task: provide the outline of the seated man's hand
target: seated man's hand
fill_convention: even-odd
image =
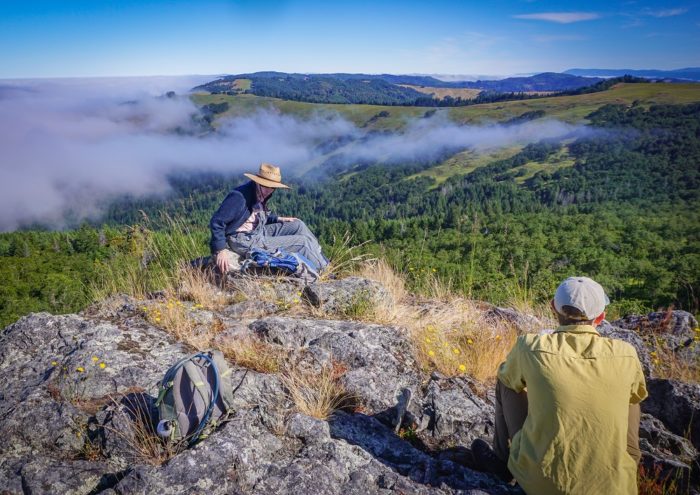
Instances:
[[[289,222],[299,220],[295,217],[288,217],[278,216],[278,220],[282,222]]]
[[[227,249],[223,249],[217,253],[216,258],[216,264],[221,273],[227,273],[230,267],[230,253]]]

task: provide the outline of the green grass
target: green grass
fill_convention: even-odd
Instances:
[[[236,89],[241,91],[245,91],[250,89],[253,82],[249,79],[236,79],[233,84]]]
[[[491,103],[450,109],[450,117],[457,122],[472,123],[493,120],[502,121],[522,114],[529,111],[544,110],[546,116],[573,123],[585,121],[585,116],[605,104],[630,104],[635,101],[639,101],[645,106],[653,104],[680,104],[700,101],[700,84],[634,83],[636,84],[620,84],[607,91],[582,95],[568,96],[557,96],[538,99]]]
[[[586,122],[586,116],[603,105],[613,103],[630,105],[635,101],[644,106],[655,104],[680,104],[700,101],[700,84],[635,83],[631,84],[619,84],[607,91],[582,95],[549,97],[538,99],[502,102],[451,108],[439,108],[338,104],[316,104],[249,95],[195,94],[190,97],[198,105],[229,102],[229,110],[218,117],[226,117],[248,115],[262,108],[268,108],[285,114],[308,118],[321,114],[338,114],[358,126],[366,126],[366,129],[380,131],[394,131],[402,129],[410,120],[424,116],[427,111],[435,111],[434,119],[443,116],[462,124],[474,124],[504,121],[531,111],[542,110],[547,117],[573,123]],[[477,168],[514,155],[521,150],[521,145],[481,152],[467,151],[458,153],[440,164],[409,178],[420,176],[434,177],[437,187],[453,175],[468,174]],[[568,154],[565,150],[543,163],[532,162],[521,166],[527,172],[516,179],[520,184],[542,170],[554,170],[572,165],[573,161],[567,158]],[[331,155],[307,163],[300,173],[312,169]],[[383,111],[389,113],[387,117],[379,118],[368,124],[371,118]],[[243,85],[245,80],[236,80],[236,84]]]
[[[473,171],[478,168],[499,160],[510,158],[519,152],[523,146],[514,146],[479,152],[469,150],[461,152],[457,154],[438,165],[406,178],[406,180],[422,176],[432,177],[437,181],[433,188],[437,188],[441,184],[450,177],[456,175],[465,175]]]
[[[434,109],[439,114],[444,114],[457,123],[473,123],[503,121],[530,111],[543,110],[547,117],[557,118],[569,122],[578,122],[585,121],[585,116],[603,105],[610,103],[629,104],[638,100],[644,107],[653,104],[680,104],[700,101],[700,84],[634,83],[636,84],[620,84],[607,91],[583,95],[569,96],[556,96],[537,99],[482,104],[463,107]],[[408,119],[422,116],[432,108],[367,105],[331,104],[318,104],[247,95],[214,95],[199,93],[191,96],[194,102],[199,105],[214,103],[228,102],[231,108],[220,117],[249,114],[261,108],[271,108],[286,114],[296,115],[305,118],[324,112],[337,113],[357,125],[363,125],[376,114],[382,111],[389,112],[389,117],[378,119],[370,127],[378,130],[403,128]]]
[[[208,94],[198,93],[191,96],[196,105],[202,105],[225,102],[229,102],[229,110],[219,115],[219,119],[227,117],[248,115],[260,109],[269,109],[304,118],[309,118],[320,113],[337,113],[358,126],[364,125],[374,116],[380,112],[385,111],[389,113],[388,117],[378,119],[369,127],[373,129],[397,129],[403,127],[408,119],[423,116],[428,109],[423,107],[411,107],[389,106],[342,104],[320,104],[301,102],[249,95],[240,95]],[[447,109],[438,109],[444,111]]]
[[[547,160],[541,162],[537,161],[529,162],[515,169],[516,172],[523,170],[525,171],[524,175],[517,176],[515,179],[516,183],[522,184],[527,180],[533,177],[537,172],[544,171],[553,172],[562,168],[573,166],[576,161],[569,157],[568,146],[563,146],[561,150],[547,158]]]

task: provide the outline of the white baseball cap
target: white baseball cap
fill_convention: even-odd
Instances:
[[[554,300],[555,309],[561,314],[565,314],[562,309],[563,306],[571,306],[577,309],[583,313],[582,320],[592,320],[596,318],[604,312],[605,308],[610,302],[601,285],[589,278],[585,277],[569,277],[560,284],[555,293]]]

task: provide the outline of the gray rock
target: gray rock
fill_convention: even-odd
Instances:
[[[298,413],[292,415],[288,422],[287,429],[288,435],[301,439],[306,443],[323,443],[330,440],[330,432],[328,422],[314,418]]]
[[[674,380],[658,379],[647,380],[647,388],[650,396],[641,403],[642,411],[652,415],[662,421],[665,426],[674,434],[688,438],[696,449],[700,449],[700,385],[683,383]]]
[[[653,312],[643,316],[632,315],[613,321],[612,325],[620,328],[634,330],[642,334],[651,334],[664,337],[671,349],[677,349],[686,347],[692,343],[695,335],[694,329],[698,328],[698,323],[692,314],[685,311],[677,310],[662,312]]]
[[[335,314],[353,316],[357,313],[369,312],[380,306],[392,303],[391,294],[381,285],[375,281],[357,277],[350,277],[339,280],[311,284],[304,289],[304,295],[311,304],[330,314]]]
[[[242,302],[236,303],[228,306],[220,312],[225,316],[231,318],[256,318],[271,315],[280,311],[280,308],[275,304],[270,302],[258,300],[248,300]]]
[[[516,328],[519,334],[531,332],[536,332],[547,327],[547,323],[532,315],[524,314],[517,311],[511,308],[495,307],[495,306],[484,311],[482,318],[486,321],[504,321]]]
[[[149,493],[170,494],[194,494],[205,493],[214,495],[236,493],[255,493],[255,487],[274,464],[288,460],[295,453],[296,443],[286,442],[270,433],[261,422],[259,416],[253,412],[242,412],[206,440],[187,450],[172,459],[166,464],[159,467],[151,466],[138,466],[113,487],[114,491],[119,494]]]
[[[31,315],[6,328],[0,336],[0,469],[0,487],[4,493],[201,494],[258,494],[311,493],[320,495],[413,493],[418,494],[505,494],[519,491],[489,476],[468,469],[470,453],[464,448],[476,437],[491,438],[493,416],[492,397],[467,377],[447,378],[436,373],[428,378],[418,367],[404,329],[358,322],[268,317],[249,323],[233,315],[199,312],[206,318],[219,318],[225,325],[219,337],[259,337],[289,349],[300,365],[313,367],[330,363],[344,371],[342,381],[346,389],[360,398],[367,414],[337,412],[326,422],[294,412],[280,376],[233,367],[234,416],[207,439],[161,463],[168,455],[133,452],[144,440],[134,433],[135,402],[141,404],[142,417],[151,428],[156,419],[153,404],[156,383],[173,363],[190,351],[142,318],[139,302],[119,296],[85,311],[82,316]],[[641,432],[645,463],[692,472],[698,453],[681,437],[690,424],[690,438],[697,448],[700,387],[661,380],[649,380],[650,398],[642,404],[665,424],[645,415]],[[289,284],[279,283],[280,296],[298,297]],[[634,331],[610,329],[616,336],[634,341]],[[395,426],[415,427],[412,435],[396,435]]]
[[[447,460],[441,460],[427,455],[401,439],[376,419],[360,414],[350,415],[339,411],[330,421],[330,431],[333,438],[342,439],[350,444],[359,446],[393,471],[402,475],[417,483],[450,491],[473,490],[481,489],[489,493],[511,493],[508,486],[483,473],[476,472]]]
[[[698,469],[696,462],[698,452],[687,439],[669,432],[665,428],[662,422],[648,414],[643,414],[640,423],[640,447],[643,453],[642,463],[649,472],[655,472],[659,469],[659,476],[664,477],[669,475],[679,478],[684,484],[688,484],[694,475],[693,471]]]
[[[57,460],[40,457],[29,461],[22,466],[20,473],[23,493],[36,494],[45,494],[86,495],[100,492],[116,482],[119,474],[112,474],[110,465],[102,462],[92,462],[81,460]]]
[[[475,438],[484,438],[490,442],[493,436],[494,408],[488,400],[477,395],[473,382],[467,377],[446,378],[434,372],[421,400],[410,409],[413,413],[417,427],[418,438],[429,448],[434,451],[460,446],[469,446]]]
[[[646,377],[653,377],[654,369],[648,347],[640,335],[636,331],[617,327],[604,320],[596,329],[602,336],[622,340],[632,345],[637,352],[644,373]]]
[[[260,337],[293,350],[307,349],[319,360],[331,360],[343,364],[347,369],[341,380],[348,391],[361,399],[368,412],[375,414],[395,407],[403,389],[408,388],[416,393],[420,385],[421,377],[410,346],[401,329],[393,327],[345,321],[298,319],[292,318],[272,317],[252,322],[251,329]]]

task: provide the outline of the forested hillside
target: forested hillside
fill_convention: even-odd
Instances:
[[[417,174],[433,163],[407,163],[391,166],[361,166],[321,180],[302,179],[295,182],[292,190],[277,193],[270,202],[276,211],[303,218],[315,229],[327,247],[346,232],[368,253],[385,256],[398,269],[406,273],[418,292],[435,276],[450,282],[455,290],[496,303],[521,299],[542,300],[563,276],[582,272],[599,280],[610,290],[616,314],[671,306],[697,312],[700,281],[700,220],[697,213],[700,201],[700,104],[643,106],[606,105],[587,117],[601,131],[565,145],[573,166],[549,166],[548,158],[562,151],[561,143],[543,142],[527,146],[510,158],[498,160],[464,175],[454,175],[437,186],[433,178]],[[111,207],[105,219],[110,227],[85,227],[71,233],[23,232],[0,235],[3,283],[0,304],[2,324],[26,312],[42,309],[74,311],[87,301],[87,289],[96,275],[118,253],[149,258],[139,247],[138,238],[149,234],[146,228],[125,228],[120,225],[147,225],[148,229],[158,229],[162,212],[182,218],[197,231],[202,254],[207,254],[206,227],[210,214],[240,177],[204,176],[171,178],[177,195],[167,200],[124,201]]]
[[[464,106],[482,103],[523,99],[537,97],[539,92],[551,92],[574,91],[593,86],[604,80],[597,78],[582,77],[568,74],[544,73],[526,77],[514,77],[498,80],[445,82],[432,77],[418,76],[351,74],[291,74],[275,72],[259,72],[251,74],[230,75],[196,87],[194,91],[204,91],[214,94],[234,94],[247,93],[259,96],[314,103],[430,106]],[[464,88],[482,91],[472,98],[438,97],[421,93],[404,85],[438,88]],[[591,91],[601,90],[594,87]]]

